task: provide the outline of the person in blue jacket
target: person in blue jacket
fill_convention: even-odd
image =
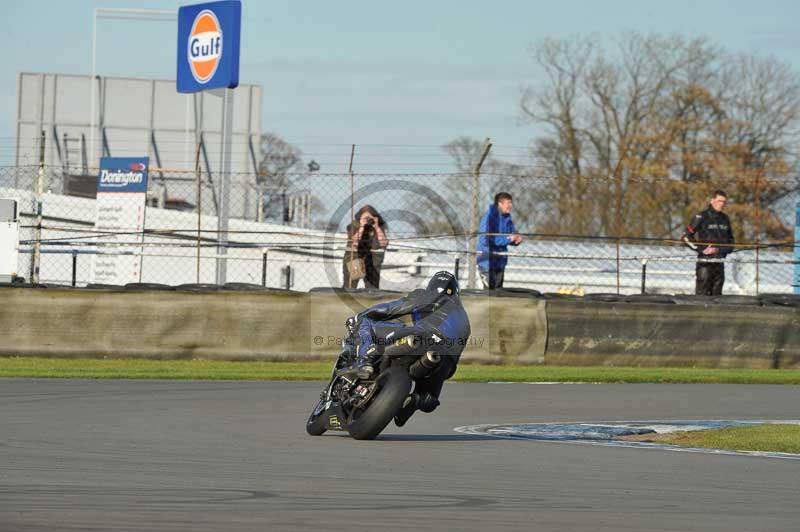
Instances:
[[[499,192],[481,220],[479,232],[477,263],[484,289],[495,289],[503,287],[504,273],[507,262],[507,255],[498,253],[506,253],[509,245],[517,246],[522,242],[522,238],[516,231],[511,215],[513,205],[511,193]]]

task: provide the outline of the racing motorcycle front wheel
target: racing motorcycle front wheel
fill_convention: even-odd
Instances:
[[[319,436],[325,433],[327,429],[324,416],[322,415],[325,410],[325,398],[319,400],[319,402],[307,420],[306,429],[308,434],[314,436]]]

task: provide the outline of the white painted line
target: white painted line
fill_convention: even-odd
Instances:
[[[743,456],[800,460],[800,454],[756,451],[740,451],[684,447],[650,442],[632,442],[614,438],[629,434],[646,433],[650,431],[660,434],[736,426],[745,426],[761,424],[800,424],[799,420],[653,420],[644,421],[585,422],[484,424],[456,427],[455,431],[460,433],[483,436],[491,436],[503,439],[512,439],[556,443],[564,443],[650,449],[735,456]]]

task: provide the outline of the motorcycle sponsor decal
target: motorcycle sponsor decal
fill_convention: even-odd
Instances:
[[[729,450],[683,447],[673,445],[643,441],[627,441],[625,437],[650,434],[665,434],[718,428],[741,427],[763,424],[800,424],[800,420],[664,420],[660,421],[634,421],[551,423],[489,424],[455,427],[454,431],[461,433],[502,438],[566,443],[656,449],[673,451],[789,459],[800,460],[800,454],[753,451],[733,451]]]
[[[341,424],[339,420],[337,415],[332,415],[330,416],[329,417],[329,426],[333,429],[339,429],[341,428]]]

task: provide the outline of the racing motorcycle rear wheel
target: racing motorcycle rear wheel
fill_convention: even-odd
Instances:
[[[361,440],[373,440],[390,423],[408,395],[412,386],[411,378],[405,368],[395,366],[385,371],[377,378],[378,389],[364,410],[354,413],[353,419],[347,424],[347,430],[354,439]]]

